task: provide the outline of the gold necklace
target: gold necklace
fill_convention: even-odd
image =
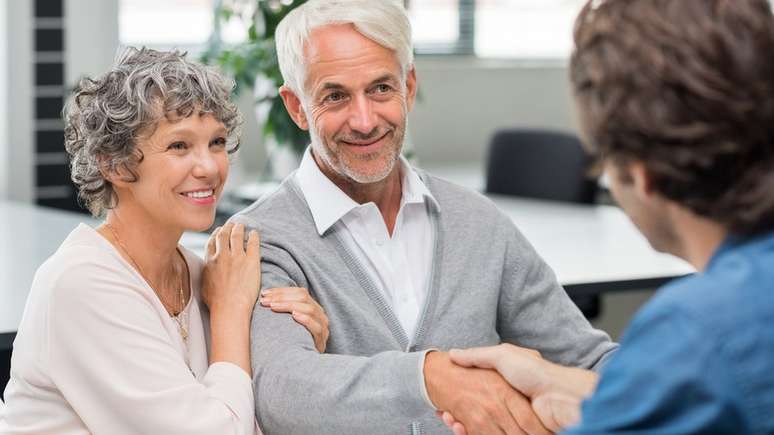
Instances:
[[[155,289],[145,273],[143,273],[142,269],[129,252],[110,223],[105,222],[105,225],[111,233],[119,246],[129,259],[133,265],[150,286],[156,293],[160,301],[170,316],[178,326],[179,331],[184,341],[187,341],[188,336],[188,332],[183,320],[182,316],[185,306],[185,296],[183,290],[183,281],[182,274],[178,274],[179,291],[177,300],[179,309],[168,304]],[[180,250],[176,247],[177,254],[185,261]]]

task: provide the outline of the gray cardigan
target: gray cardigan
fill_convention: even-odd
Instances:
[[[317,353],[310,334],[288,315],[274,313],[258,304],[253,312],[251,345],[256,411],[259,424],[265,434],[437,434],[449,432],[438,420],[426,396],[423,373],[424,354],[430,349],[466,348],[507,342],[539,350],[545,358],[566,365],[595,369],[617,348],[605,333],[592,328],[559,285],[554,275],[510,220],[485,197],[418,171],[440,206],[428,205],[434,230],[434,260],[426,300],[414,337],[407,337],[394,313],[356,257],[348,251],[340,236],[341,221],[320,237],[309,209],[292,175],[277,189],[232,218],[260,231],[262,240],[262,287],[304,286],[324,308],[330,320],[330,337],[325,355]]]

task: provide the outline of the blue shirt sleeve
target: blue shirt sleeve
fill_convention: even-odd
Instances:
[[[689,313],[676,308],[657,304],[646,307],[636,318],[623,338],[620,348],[603,371],[595,393],[582,405],[582,422],[565,433],[570,434],[643,433],[654,434],[703,433],[744,433],[744,418],[733,404],[740,402],[731,396],[736,390],[733,386],[733,375],[729,372],[727,363],[711,330],[705,330]]]

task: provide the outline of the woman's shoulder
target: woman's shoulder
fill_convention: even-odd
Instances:
[[[80,294],[85,294],[102,287],[106,283],[123,283],[122,287],[134,281],[141,283],[121,258],[117,251],[96,230],[82,223],[72,231],[53,254],[38,268],[33,283],[33,288],[38,287],[48,288],[54,293],[65,288],[69,297],[76,297]]]
[[[50,267],[58,266],[64,270],[86,268],[97,266],[108,267],[120,265],[119,257],[113,246],[94,229],[85,224],[81,224],[69,234],[52,255],[48,258],[44,264]]]

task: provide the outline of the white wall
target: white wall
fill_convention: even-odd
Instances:
[[[450,56],[438,58],[421,57],[417,59],[417,72],[421,96],[410,115],[410,134],[420,166],[436,166],[446,164],[470,164],[483,166],[488,142],[497,129],[509,127],[551,128],[570,132],[575,131],[573,108],[566,66],[559,62],[536,64],[529,64],[522,61],[490,61]],[[247,121],[239,161],[249,172],[261,170],[265,158],[258,129],[249,105],[249,99],[242,98],[240,104]]]
[[[0,199],[4,199],[8,197],[8,171],[7,166],[9,161],[8,156],[8,120],[6,115],[8,111],[7,97],[9,85],[8,72],[8,35],[3,33],[0,37]],[[8,0],[0,0],[0,28],[5,32],[7,28]]]
[[[421,96],[410,117],[410,133],[420,165],[461,164],[483,165],[488,141],[497,129],[507,127],[543,127],[571,131],[575,130],[566,67],[559,63],[551,65],[531,65],[515,61],[487,61],[457,57],[421,58],[416,60]],[[22,199],[32,198],[33,169],[32,162],[32,40],[32,1],[0,0],[7,11],[9,53],[14,53],[14,62],[5,64],[10,86],[4,100],[12,110],[0,110],[7,115],[7,125],[15,128],[6,130],[9,146],[0,146],[0,166],[13,182],[6,190],[8,194]],[[118,45],[118,0],[65,0],[66,65],[65,80],[71,88],[81,76],[103,73],[113,61]],[[266,155],[251,106],[251,96],[242,95],[239,104],[246,119],[243,134],[243,146],[234,169],[253,173],[264,168]],[[0,196],[4,191],[0,179]],[[0,122],[0,142],[3,137]]]
[[[483,164],[488,142],[496,130],[508,127],[536,127],[571,131],[575,129],[571,96],[566,67],[560,63],[531,65],[516,61],[487,61],[474,59],[449,57],[436,59],[418,58],[417,65],[419,87],[422,97],[415,106],[410,121],[412,139],[420,165],[429,165],[467,163]]]
[[[65,82],[68,87],[68,92],[77,83],[78,79],[85,75],[91,76],[104,73],[112,63],[115,57],[119,43],[118,28],[118,0],[65,0]]]
[[[32,1],[1,0],[3,4],[4,15],[0,29],[1,37],[7,44],[4,55],[0,55],[0,66],[3,70],[4,77],[0,77],[0,83],[5,83],[5,91],[1,93],[0,116],[4,118],[5,134],[0,134],[0,148],[5,149],[0,155],[0,173],[5,176],[6,181],[0,184],[0,194],[5,198],[28,202],[34,199],[33,99],[33,22]],[[1,189],[4,184],[5,192]]]
[[[0,0],[0,197],[29,202],[34,200],[35,181],[34,156],[34,65],[33,35],[34,29],[33,0]],[[65,78],[68,88],[72,87],[81,75],[102,73],[112,61],[118,44],[118,0],[65,0],[65,35],[66,65]]]

